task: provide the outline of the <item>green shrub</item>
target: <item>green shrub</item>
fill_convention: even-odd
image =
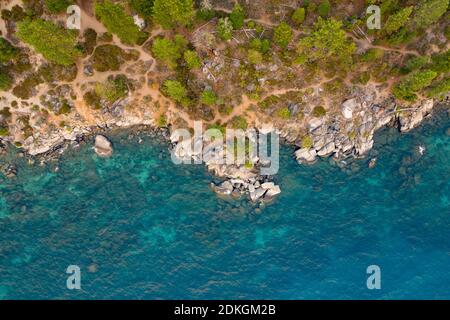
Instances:
[[[424,29],[436,22],[444,15],[447,10],[449,4],[449,0],[422,0],[418,6],[415,12],[413,19],[413,25],[417,28]]]
[[[73,1],[69,0],[45,0],[45,4],[47,8],[50,13],[58,13],[65,12],[69,6],[73,4]]]
[[[326,115],[326,111],[324,107],[322,106],[317,106],[313,108],[312,115],[317,118],[322,117]]]
[[[13,83],[13,80],[11,76],[7,72],[3,71],[0,68],[0,91],[6,91],[10,89]]]
[[[291,18],[294,23],[298,25],[304,24],[303,23],[305,19],[306,13],[305,8],[299,8],[295,10]]]
[[[25,20],[18,23],[17,27],[18,29],[16,34],[20,40],[32,46],[35,50],[43,55],[47,60],[64,65],[69,65],[75,63],[76,60],[81,54],[80,50],[76,47],[77,43],[77,32],[74,30],[67,30],[51,22],[40,19],[34,20]]]
[[[119,75],[115,77],[110,77],[106,82],[102,83],[97,83],[95,87],[95,94],[104,99],[110,102],[113,102],[117,100],[126,96],[128,92],[128,79],[123,75]]]
[[[275,28],[274,35],[274,42],[278,45],[283,48],[286,48],[289,44],[293,36],[293,33],[291,28],[287,23],[283,22],[282,22]]]
[[[384,28],[384,32],[389,35],[397,31],[406,24],[410,16],[413,11],[413,7],[412,6],[401,9],[399,12],[390,16],[389,17],[385,24]]]
[[[101,109],[101,97],[98,95],[97,95],[95,91],[92,90],[87,92],[83,95],[83,98],[87,105],[94,109]]]
[[[110,71],[118,71],[124,61],[124,56],[125,52],[119,47],[111,44],[104,44],[106,45],[101,45],[96,48],[94,52],[92,57],[93,61],[93,68],[97,71],[103,72]]]
[[[343,66],[348,67],[353,61],[353,55],[356,50],[356,47],[355,43],[349,40],[344,30],[342,30],[342,23],[333,19],[324,20],[320,16],[314,26],[314,30],[312,34],[300,40],[298,47],[298,53],[311,62],[320,62],[337,66]]]
[[[181,58],[181,54],[179,46],[175,42],[165,38],[156,38],[153,43],[152,48],[152,52],[155,58],[160,61],[167,65],[168,67],[174,69],[177,65],[177,60]]]
[[[450,25],[448,25],[445,27],[444,34],[448,41],[449,39],[450,41]]]
[[[317,8],[317,12],[321,17],[325,18],[328,16],[330,9],[331,6],[329,1],[327,0],[323,0],[319,5]]]
[[[63,100],[61,105],[57,113],[59,115],[64,115],[68,114],[72,111],[72,107],[70,105],[67,100]]]
[[[108,32],[105,32],[98,37],[98,41],[103,42],[110,42],[114,39],[113,38],[112,34]]]
[[[255,38],[250,41],[250,48],[258,51],[262,53],[262,54],[266,54],[270,49],[270,41],[267,39],[263,39]]]
[[[446,50],[448,51],[438,54],[434,54],[432,57],[432,62],[430,68],[431,69],[439,74],[444,73],[450,72],[450,50]]]
[[[429,88],[428,92],[428,96],[434,98],[444,98],[442,97],[450,92],[450,78],[446,78]]]
[[[260,52],[253,49],[249,49],[248,52],[247,56],[248,60],[251,64],[261,64],[263,60],[262,54]]]
[[[145,18],[149,18],[153,15],[153,10],[154,0],[129,0],[130,7],[134,10],[141,16]]]
[[[4,125],[1,125],[0,128],[0,136],[3,137],[8,136],[9,134],[9,130],[8,126]]]
[[[233,28],[232,24],[228,18],[229,17],[224,17],[226,18],[221,18],[218,20],[217,27],[217,32],[220,38],[223,40],[227,41],[232,39],[232,34]]]
[[[236,116],[231,119],[230,123],[233,129],[239,129],[246,130],[248,126],[247,120],[244,117],[240,116]]]
[[[313,140],[311,136],[307,135],[303,137],[301,143],[301,147],[305,149],[310,149],[313,145]]]
[[[370,73],[368,72],[363,72],[354,78],[352,82],[355,83],[364,85],[367,84],[370,79]]]
[[[187,95],[187,90],[183,84],[176,80],[167,80],[164,82],[163,91],[164,93],[171,98],[184,106],[188,106],[190,101]]]
[[[360,56],[360,60],[363,62],[374,62],[374,61],[382,59],[384,56],[384,50],[377,48],[372,48],[368,50]]]
[[[401,100],[410,101],[415,101],[417,97],[415,93],[428,86],[432,83],[433,79],[437,76],[437,72],[430,70],[426,70],[424,71],[419,71],[412,73],[405,78],[398,84],[393,88],[393,93],[396,98]]]
[[[157,120],[157,126],[161,128],[167,126],[167,119],[165,115],[164,114],[160,114]]]
[[[285,120],[290,119],[291,115],[291,114],[288,108],[287,107],[283,107],[283,108],[277,110],[276,115],[278,117]]]
[[[230,14],[230,20],[234,29],[239,29],[243,27],[245,18],[245,13],[244,9],[240,6],[240,4],[236,2],[231,13]]]
[[[97,44],[97,32],[93,29],[89,28],[85,30],[84,35],[85,42],[84,43],[84,49],[87,54],[92,54],[93,51]]]
[[[133,18],[125,13],[124,9],[121,5],[112,3],[110,0],[108,0],[101,2],[95,2],[95,13],[98,17],[101,22],[106,28],[109,32],[117,35],[121,42],[125,44],[136,44],[141,36],[141,33],[137,25],[134,24]]]
[[[423,67],[429,63],[430,59],[428,56],[416,56],[418,57],[413,57],[408,60],[405,66],[405,70],[408,72],[409,72],[421,69]]]
[[[200,102],[206,105],[210,106],[215,105],[217,101],[217,97],[213,90],[209,89],[207,89],[203,91],[200,98]]]
[[[43,82],[42,78],[37,74],[32,73],[34,74],[31,74],[27,77],[21,82],[13,88],[13,94],[18,97],[22,99],[27,99],[31,98],[34,92],[36,87]]]
[[[18,56],[19,50],[13,46],[10,42],[5,39],[1,37],[0,38],[0,63],[7,63],[14,59]]]
[[[215,17],[216,17],[216,13],[213,9],[209,9],[201,8],[201,9],[196,11],[196,19],[202,21],[209,21]]]
[[[154,0],[153,12],[153,16],[156,22],[160,24],[164,29],[169,29],[177,25],[185,26],[189,25],[192,21],[195,15],[193,4],[193,0]]]
[[[197,69],[201,67],[201,63],[200,59],[197,54],[194,50],[186,50],[184,53],[184,59],[186,62],[189,69]]]

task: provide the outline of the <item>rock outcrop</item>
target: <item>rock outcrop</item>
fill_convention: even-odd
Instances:
[[[98,135],[95,137],[94,150],[98,156],[103,157],[108,157],[112,155],[113,151],[112,145],[111,143],[105,136],[101,135]]]
[[[388,99],[380,103],[376,103],[372,94],[361,94],[342,103],[340,116],[333,115],[333,119],[311,119],[308,123],[308,134],[312,142],[312,148],[300,148],[295,153],[295,157],[300,164],[310,164],[314,163],[317,157],[326,157],[332,155],[337,158],[345,158],[349,156],[357,157],[361,157],[365,155],[373,148],[374,140],[374,135],[377,130],[398,118],[399,128],[400,132],[406,132],[417,126],[431,111],[434,105],[433,99],[428,99],[421,101],[409,108],[402,108],[394,103],[393,99]],[[301,145],[301,139],[290,136],[286,141],[294,140],[299,145]],[[289,136],[289,132],[283,132],[283,136]]]
[[[400,128],[401,132],[406,132],[416,127],[423,121],[424,117],[430,113],[434,105],[434,99],[429,99],[422,102],[420,102],[405,110],[399,112],[399,118]]]

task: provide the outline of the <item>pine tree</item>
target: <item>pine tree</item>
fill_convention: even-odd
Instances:
[[[274,42],[283,48],[286,48],[290,42],[292,38],[293,34],[291,27],[286,23],[282,22],[275,28],[274,37]]]
[[[18,23],[18,29],[16,34],[20,40],[32,46],[35,50],[43,55],[48,60],[63,65],[69,65],[73,64],[81,53],[77,48],[77,32],[73,30],[67,30],[49,21],[41,19],[29,20],[28,19]]]
[[[195,14],[193,4],[193,0],[155,0],[153,8],[153,15],[156,21],[165,29],[169,29],[177,25],[186,26],[190,24]]]
[[[229,17],[234,29],[239,29],[243,27],[245,18],[245,11],[239,3],[236,3]]]
[[[232,37],[232,34],[233,26],[228,17],[226,17],[218,20],[217,28],[217,32],[220,38],[227,41],[228,39],[229,41]]]
[[[300,40],[298,47],[298,52],[304,59],[301,60],[309,60],[310,62],[337,63],[344,66],[349,65],[352,61],[352,56],[356,49],[355,44],[347,38],[347,36],[344,30],[342,30],[342,22],[331,19],[325,20],[319,17],[312,34]]]
[[[126,14],[123,7],[119,4],[115,4],[108,0],[103,2],[97,2],[95,5],[95,12],[98,17],[108,30],[111,34],[112,33],[116,34],[123,43],[128,44],[135,44],[139,39],[141,35],[139,28],[135,25],[132,17]]]
[[[449,4],[449,0],[427,0],[423,1],[419,1],[422,2],[419,4],[413,19],[413,23],[414,27],[419,28],[425,28],[436,22],[440,19],[442,15],[444,15],[447,10]]]
[[[413,10],[412,6],[401,9],[399,12],[390,16],[386,22],[384,29],[385,33],[389,35],[403,27],[409,18]]]

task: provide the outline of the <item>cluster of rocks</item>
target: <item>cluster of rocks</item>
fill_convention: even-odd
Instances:
[[[428,113],[432,110],[434,103],[433,99],[425,100],[414,106],[403,111],[395,104],[393,100],[387,100],[381,104],[373,103],[361,97],[357,97],[345,101],[341,107],[342,116],[328,121],[324,118],[313,118],[308,123],[308,135],[312,146],[301,147],[302,143],[299,141],[300,148],[295,152],[295,156],[298,162],[302,164],[310,164],[315,162],[318,157],[325,157],[333,155],[336,158],[346,158],[352,156],[357,158],[365,155],[372,149],[374,142],[373,138],[376,131],[389,123],[399,123],[399,129],[403,132],[410,130],[418,125]]]
[[[433,109],[434,103],[433,99],[429,99],[422,102],[420,102],[404,110],[400,109],[399,114],[399,126],[401,132],[406,132],[418,126],[423,120],[431,111]]]
[[[226,180],[219,184],[215,184],[211,181],[211,187],[213,191],[220,195],[239,197],[244,194],[248,194],[249,199],[253,202],[261,201],[268,201],[272,200],[275,196],[281,193],[280,187],[273,182],[267,181],[262,178],[258,177],[259,178],[251,178],[246,180],[238,179],[232,179]]]
[[[279,186],[270,181],[270,176],[262,176],[260,173],[262,168],[270,165],[270,161],[266,159],[261,159],[256,156],[251,160],[252,166],[249,167],[243,164],[231,164],[221,160],[226,159],[226,144],[222,141],[205,142],[202,136],[195,136],[189,139],[185,139],[180,142],[176,141],[176,137],[172,134],[171,138],[172,148],[172,156],[180,162],[191,163],[206,164],[207,170],[215,176],[226,180],[219,184],[211,183],[211,189],[220,195],[225,196],[241,197],[241,195],[248,194],[250,200],[254,202],[261,200],[267,201],[282,192]],[[252,142],[257,142],[257,137],[250,134],[246,135],[249,139],[256,139]]]

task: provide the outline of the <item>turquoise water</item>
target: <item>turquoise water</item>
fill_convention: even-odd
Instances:
[[[450,137],[444,133],[450,125],[448,115],[442,112],[412,133],[401,135],[392,130],[385,130],[376,137],[377,167],[367,169],[367,158],[352,165],[352,173],[344,171],[324,160],[311,167],[299,167],[292,158],[292,149],[283,147],[280,172],[276,179],[284,191],[273,203],[260,210],[247,202],[218,199],[209,189],[210,176],[202,165],[178,166],[172,164],[165,146],[144,135],[142,144],[126,139],[125,133],[113,136],[115,155],[108,159],[99,159],[88,145],[66,153],[59,164],[60,170],[54,173],[55,163],[43,167],[20,164],[18,178],[0,181],[0,297],[6,299],[45,298],[214,299],[307,299],[450,298]],[[67,290],[65,268],[74,264],[81,267],[81,290]],[[368,290],[366,268],[373,263],[381,267],[381,290]],[[427,146],[426,155],[419,157],[417,145]]]

